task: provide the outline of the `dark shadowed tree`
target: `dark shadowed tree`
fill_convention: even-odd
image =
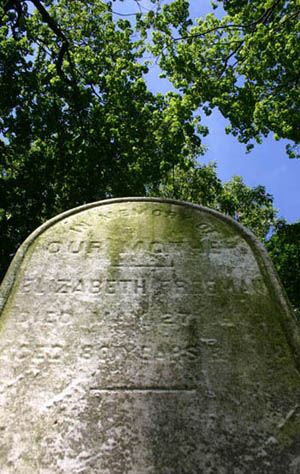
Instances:
[[[287,225],[287,224],[282,223],[276,232],[271,237],[266,246],[291,302],[296,312],[297,316],[300,322],[300,222]]]
[[[1,276],[6,268],[11,255],[28,234],[44,221],[62,211],[83,203],[114,196],[145,195],[148,185],[160,182],[165,174],[176,164],[181,165],[202,152],[199,134],[206,133],[206,129],[196,129],[192,111],[182,96],[174,92],[164,95],[150,93],[144,79],[148,69],[143,60],[144,42],[137,38],[128,20],[120,19],[115,21],[109,5],[98,0],[19,1],[5,1],[0,8],[0,166]]]

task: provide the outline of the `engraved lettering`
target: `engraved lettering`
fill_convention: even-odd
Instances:
[[[185,287],[184,281],[179,280],[175,280],[176,291],[177,289],[181,294],[184,290],[184,286]]]
[[[192,281],[191,284],[191,293],[196,295],[198,294],[202,294],[203,292],[203,282],[201,281]]]
[[[71,311],[59,310],[55,310],[51,309],[46,311],[46,316],[45,320],[47,324],[51,324],[59,322],[63,324],[68,324],[71,320],[72,316],[72,312]]]
[[[221,241],[211,241],[211,249],[213,252],[214,253],[220,253],[222,252],[223,244],[222,246]]]
[[[184,354],[189,360],[193,361],[198,358],[199,354],[199,350],[198,350],[197,346],[189,346],[186,348],[186,352]]]
[[[159,361],[163,361],[165,358],[165,353],[164,355],[163,351],[159,350],[157,354],[156,355],[156,359]]]
[[[59,241],[53,241],[48,244],[48,249],[49,253],[50,253],[54,254],[59,252],[61,248],[62,243]]]
[[[151,348],[147,346],[142,346],[141,349],[141,359],[147,361],[149,361],[151,358]]]
[[[145,246],[145,242],[143,241],[138,241],[134,243],[132,249],[135,250],[144,249]]]
[[[172,251],[177,250],[184,245],[191,246],[191,245],[188,241],[180,240],[166,242],[160,241],[153,241],[147,242],[143,240],[134,241],[130,246],[133,251],[145,250],[155,254],[159,253],[164,254],[168,254]],[[198,247],[202,244],[198,243],[193,246],[198,249]]]
[[[147,210],[143,207],[139,207],[137,208],[133,208],[133,213],[137,215],[141,215],[145,213],[146,211]]]
[[[48,345],[40,344],[37,345],[37,350],[35,356],[35,358],[31,361],[37,363],[41,363],[47,359],[47,363],[53,363],[57,362],[57,360],[61,358],[62,354],[63,347],[62,345],[57,343],[53,343]]]
[[[55,343],[51,345],[51,347],[49,357],[54,361],[55,361],[61,357],[61,352],[63,348],[63,347],[61,344]]]
[[[204,344],[209,346],[213,346],[217,344],[218,341],[216,339],[208,338],[200,338],[200,341]]]
[[[102,246],[102,243],[99,241],[91,241],[88,243],[87,252],[88,253],[92,253],[93,251],[97,251],[101,250]]]
[[[112,215],[112,212],[110,211],[106,211],[108,212],[103,213],[105,212],[99,212],[98,215],[99,217],[103,217],[105,219],[111,219]]]
[[[106,361],[109,351],[108,347],[104,346],[103,346],[99,349],[98,354],[98,361],[101,363],[106,363]]]
[[[118,364],[125,360],[126,360],[128,353],[126,348],[122,346],[123,347],[118,347],[115,356],[115,362]]]
[[[119,212],[121,215],[122,216],[126,217],[129,216],[129,210],[124,208],[125,209],[120,209]]]
[[[43,295],[45,292],[42,278],[38,278],[36,281],[36,288],[35,293],[38,295]]]
[[[20,346],[19,350],[16,355],[16,356],[18,359],[23,360],[30,356],[31,353],[31,349],[28,343],[21,343]]]
[[[161,317],[162,323],[165,325],[169,326],[174,324],[174,317],[173,319],[172,315],[168,314],[163,314]]]
[[[173,281],[169,279],[167,280],[160,279],[159,282],[159,288],[163,290],[167,290],[166,291],[170,290],[172,282]]]
[[[71,320],[73,315],[71,311],[61,311],[61,313],[59,317],[60,317],[60,321],[65,324],[69,323]]]
[[[84,284],[82,279],[80,279],[72,288],[72,292],[75,293],[82,293],[84,290]]]
[[[177,241],[171,241],[169,242],[170,246],[174,247],[175,249],[179,249],[177,248],[182,247],[185,242],[183,240],[179,240]],[[172,251],[172,248],[171,249]]]
[[[56,312],[52,310],[48,310],[46,314],[46,322],[48,323],[52,323],[56,322],[56,321],[58,317],[58,316],[57,312]]]
[[[77,241],[71,241],[69,244],[68,248],[69,252],[74,253],[78,253],[82,250],[84,243],[84,241],[80,241],[76,242]]]
[[[231,238],[226,240],[226,246],[229,248],[233,248],[237,246],[239,242],[239,238],[237,237],[233,237]]]
[[[97,295],[101,293],[114,294],[118,292],[122,294],[146,294],[148,285],[155,291],[161,290],[161,292],[174,293],[175,296],[187,294],[199,295],[208,294],[206,295],[216,296],[216,281],[212,280],[207,281],[203,280],[198,280],[186,281],[177,279],[176,276],[165,272],[172,268],[172,267],[157,264],[153,266],[150,260],[148,265],[133,265],[131,262],[122,266],[148,267],[152,269],[150,279],[140,278],[129,278],[101,280],[102,279],[88,279],[80,278],[76,279],[66,278],[50,279],[46,280],[40,279],[24,279],[22,283],[22,292],[27,293],[33,292],[38,295],[43,294],[46,288],[48,292],[52,292],[62,294],[79,294],[88,293]],[[235,292],[238,291],[248,293],[254,290],[254,286],[259,287],[260,283],[253,279],[241,279],[239,280],[227,278],[218,282],[219,287],[221,291]],[[265,288],[263,284],[260,292],[265,292]],[[156,276],[159,271],[159,278]]]
[[[91,227],[91,224],[89,224],[86,222],[82,221],[82,222],[75,224],[69,229],[72,231],[74,231],[79,233],[83,232],[87,230]]]
[[[209,225],[208,224],[200,223],[201,224],[196,224],[195,227],[197,229],[200,231],[204,232],[205,233],[209,233],[214,232],[214,228],[213,228]]]
[[[161,216],[162,215],[162,211],[158,209],[156,209],[152,211],[152,214],[155,216]]]
[[[206,284],[207,292],[211,295],[213,295],[215,293],[216,289],[216,282],[214,281],[207,281]]]
[[[184,213],[186,214],[182,214],[181,213],[180,218],[184,220],[189,220],[193,218],[194,217],[190,214]]]
[[[34,279],[24,278],[22,282],[22,291],[26,293],[28,293],[32,291],[32,286],[34,282]]]
[[[116,280],[107,280],[106,285],[106,292],[110,294],[115,294],[116,292],[116,282],[117,284]]]
[[[85,359],[91,359],[91,358],[93,354],[93,346],[90,344],[85,344],[84,346],[83,344],[81,356]]]
[[[90,293],[98,294],[101,290],[101,281],[97,279],[92,279],[94,280],[91,280],[89,289]]]
[[[169,211],[168,213],[167,211],[167,217],[169,217],[173,218],[177,217],[178,214],[177,213],[173,211]]]
[[[231,293],[235,291],[235,287],[234,282],[232,279],[227,278],[223,280],[221,284],[222,285],[222,289],[228,292],[232,292]]]
[[[129,293],[132,285],[132,281],[130,280],[121,280],[119,281],[120,287],[120,292],[123,294]]]
[[[71,279],[58,279],[56,283],[58,283],[57,284],[55,292],[58,293],[62,293],[64,294],[69,293],[71,286]]]
[[[163,243],[154,241],[152,242],[150,242],[150,252],[157,253],[161,253],[165,250],[164,249]]]
[[[135,293],[144,294],[146,294],[146,281],[143,279],[137,279],[139,280],[135,280]]]

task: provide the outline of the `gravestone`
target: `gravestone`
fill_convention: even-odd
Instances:
[[[5,474],[300,474],[300,420],[299,333],[283,291],[263,248],[253,235],[234,221],[214,211],[194,205],[168,200],[132,198],[98,202],[66,212],[43,225],[27,239],[15,257],[1,288],[2,309],[0,339],[0,473]]]

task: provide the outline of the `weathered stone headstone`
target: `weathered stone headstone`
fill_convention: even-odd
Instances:
[[[272,267],[259,242],[247,231],[230,219],[208,209],[182,203],[152,199],[118,199],[81,207],[63,214],[43,225],[21,247],[2,286],[2,310],[0,338],[0,473],[8,474],[300,474],[300,420],[299,333],[288,304]]]

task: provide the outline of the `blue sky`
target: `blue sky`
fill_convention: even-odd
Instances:
[[[204,162],[213,161],[217,163],[217,174],[222,181],[230,180],[234,174],[242,176],[245,183],[250,186],[264,185],[267,192],[274,196],[274,207],[279,210],[279,216],[283,217],[289,222],[294,222],[300,220],[300,190],[299,181],[300,159],[291,160],[287,156],[285,151],[286,141],[282,140],[278,142],[273,139],[271,135],[260,145],[256,145],[250,154],[245,154],[245,145],[240,144],[235,137],[225,134],[224,129],[227,122],[218,112],[214,112],[210,117],[203,117],[203,124],[209,126],[210,134],[202,141],[208,148],[208,152],[199,161]],[[212,11],[210,0],[190,0],[190,13],[192,18],[201,17]],[[157,68],[153,67],[147,80],[149,88],[154,92],[166,92],[171,88],[165,81],[159,80],[157,76]],[[113,3],[113,9],[118,12],[131,13],[137,10],[137,1],[125,1],[121,3],[117,1]],[[154,8],[149,0],[140,0],[139,5],[144,8]]]

